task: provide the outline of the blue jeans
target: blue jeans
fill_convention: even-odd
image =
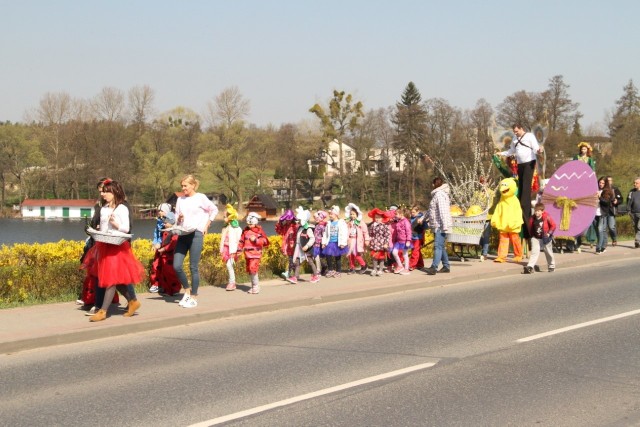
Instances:
[[[608,242],[607,239],[607,229],[609,222],[610,216],[600,216],[598,220],[598,240],[596,248],[599,250],[602,250],[606,248]],[[614,231],[615,229],[615,223],[614,225]]]
[[[442,260],[443,267],[450,268],[450,265],[446,248],[446,233],[439,229],[433,231],[435,239],[434,246],[434,254],[431,268],[437,269]]]
[[[486,256],[488,255],[489,246],[491,233],[491,228],[490,223],[489,221],[485,221],[483,232],[480,239],[479,244],[481,247],[481,255]]]
[[[203,247],[203,233],[198,230],[193,233],[179,236],[174,255],[173,266],[178,278],[184,289],[189,289],[189,284],[188,279],[184,271],[183,266],[185,258],[188,251],[190,258],[191,286],[191,294],[196,297],[199,285],[199,263]]]
[[[614,214],[606,217],[607,219],[607,225],[611,239],[614,242],[618,241],[617,240],[616,221]]]

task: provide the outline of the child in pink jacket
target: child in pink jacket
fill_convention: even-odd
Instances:
[[[363,275],[367,270],[367,265],[363,258],[365,247],[369,245],[369,237],[368,228],[362,220],[362,213],[358,206],[350,202],[344,210],[347,216],[348,236],[348,246],[349,250],[348,254],[349,266],[350,267],[349,274],[356,273],[355,264],[358,263],[361,267],[357,272]]]
[[[395,217],[396,221],[395,226],[395,232],[393,239],[392,255],[397,265],[395,272],[393,273],[405,275],[409,274],[409,250],[412,246],[412,231],[410,222],[407,218],[409,211],[407,207],[400,207],[395,212]],[[399,252],[403,252],[403,260],[400,259]]]

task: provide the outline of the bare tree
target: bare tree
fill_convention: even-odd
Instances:
[[[101,91],[92,101],[92,106],[94,113],[99,120],[104,120],[110,122],[115,122],[123,120],[123,114],[125,109],[124,94],[121,90],[111,87],[104,87]]]
[[[214,100],[209,102],[207,106],[209,117],[209,122],[212,127],[219,123],[224,124],[227,128],[231,128],[233,124],[239,121],[243,121],[249,114],[250,110],[250,102],[244,98],[237,86],[233,86],[223,90]]]
[[[69,121],[72,117],[73,109],[73,101],[68,93],[63,92],[61,93],[46,93],[40,101],[37,113],[39,119],[43,125],[41,137],[44,143],[45,153],[50,160],[53,175],[52,180],[52,189],[54,197],[60,197],[60,190],[59,177],[61,166],[63,163],[63,155],[67,150],[68,141],[63,138],[63,125]]]
[[[40,122],[46,125],[60,125],[71,119],[72,113],[72,99],[69,94],[65,92],[59,93],[47,93],[41,98],[37,112],[37,116]]]
[[[155,92],[150,86],[146,85],[142,86],[136,86],[130,89],[128,93],[128,101],[129,113],[133,122],[139,126],[143,126],[153,113],[153,104],[155,100]]]
[[[479,144],[482,155],[487,156],[491,155],[494,150],[491,131],[494,112],[492,106],[483,98],[478,100],[475,107],[469,114],[470,120],[474,127],[476,136]]]
[[[560,131],[567,132],[569,128],[573,125],[575,117],[579,104],[572,102],[568,93],[569,85],[563,82],[563,75],[556,75],[549,80],[548,89],[542,95],[544,102],[549,131],[553,132]]]

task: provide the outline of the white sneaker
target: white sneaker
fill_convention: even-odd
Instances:
[[[158,293],[159,289],[157,285],[154,285],[150,287],[149,291],[152,293]]]
[[[184,306],[190,299],[190,294],[187,294],[185,293],[179,303],[179,306],[184,307]]]
[[[89,311],[85,312],[85,316],[91,316],[97,313],[98,309],[96,306],[93,306]]]
[[[189,298],[182,306],[184,308],[193,308],[197,307],[197,300],[193,298]]]

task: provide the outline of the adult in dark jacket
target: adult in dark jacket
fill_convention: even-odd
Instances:
[[[634,189],[631,190],[627,198],[627,210],[631,216],[632,222],[634,226],[635,236],[635,248],[640,248],[640,177],[637,177],[634,182]]]
[[[611,218],[614,216],[613,203],[615,196],[605,177],[601,177],[598,182],[599,190],[598,189],[599,205],[599,209],[600,213],[598,223],[598,241],[596,249],[596,255],[606,251],[607,241],[607,227],[613,227],[615,233],[615,222],[611,222]]]
[[[613,215],[609,221],[613,224],[613,228],[609,226],[609,234],[612,240],[612,245],[616,247],[617,243],[616,220],[615,218],[618,213],[618,207],[623,204],[624,200],[621,193],[619,189],[613,185],[613,178],[610,176],[605,177],[609,186],[612,190],[614,194],[614,198],[612,202],[613,210]]]

